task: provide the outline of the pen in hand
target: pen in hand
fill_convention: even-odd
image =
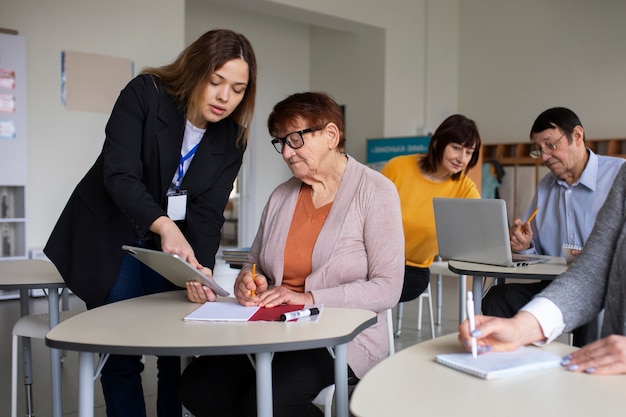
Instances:
[[[466,306],[470,332],[471,334],[475,329],[475,317],[473,295],[472,291],[468,291],[467,294]],[[471,339],[471,351],[473,358],[477,358],[477,343],[476,338],[472,336]]]
[[[256,265],[254,262],[252,265],[252,270],[251,272],[253,281],[255,281],[256,275]],[[251,297],[253,297],[255,296],[255,292],[253,289],[251,292]],[[256,286],[256,281],[255,284]]]
[[[539,207],[536,207],[525,224],[528,223],[530,223],[535,217],[539,209]],[[525,230],[524,225],[522,225],[522,233]]]

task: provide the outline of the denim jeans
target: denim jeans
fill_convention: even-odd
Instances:
[[[110,355],[101,373],[101,382],[106,404],[107,417],[146,417],[146,411],[141,379],[141,373],[144,367],[140,356],[122,355]],[[131,256],[127,254],[123,260],[117,279],[105,299],[105,304],[145,295],[179,289],[161,276]],[[157,397],[157,417],[177,417],[182,415],[182,409],[177,397],[177,388],[181,370],[179,357],[157,357],[158,378]],[[144,242],[135,242],[136,246],[150,247]]]

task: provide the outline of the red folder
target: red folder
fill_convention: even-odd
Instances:
[[[252,315],[248,321],[280,321],[279,319],[282,314],[289,312],[301,310],[304,308],[304,305],[289,305],[283,304],[270,308],[262,307],[256,312]]]

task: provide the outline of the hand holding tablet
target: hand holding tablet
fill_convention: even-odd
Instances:
[[[213,278],[205,275],[185,261],[176,255],[154,250],[126,245],[122,245],[122,249],[179,287],[184,288],[187,281],[193,279],[198,281],[210,288],[216,295],[224,296],[228,296],[229,292],[220,287]]]

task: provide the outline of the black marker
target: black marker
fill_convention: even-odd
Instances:
[[[282,314],[279,319],[281,321],[288,321],[299,318],[304,317],[306,317],[319,314],[319,309],[317,308],[312,308],[310,309],[305,309],[286,313]]]

